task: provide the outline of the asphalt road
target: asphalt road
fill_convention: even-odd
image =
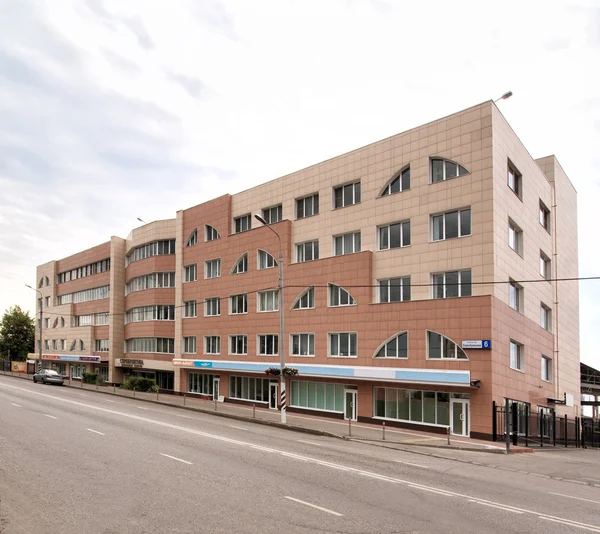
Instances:
[[[269,532],[315,532],[524,533],[600,532],[600,489],[391,450],[246,423],[133,400],[39,384],[0,376],[0,534],[73,534]]]

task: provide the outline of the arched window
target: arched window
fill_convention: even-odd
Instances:
[[[38,287],[39,288],[43,287],[44,281],[44,277],[42,277],[39,282]]]
[[[459,164],[450,160],[439,158],[430,158],[430,183],[434,183],[443,181],[468,174],[470,174],[468,170]]]
[[[45,276],[44,278],[45,284],[46,286],[50,286],[50,281],[48,276]]]
[[[239,274],[244,273],[248,271],[248,253],[244,253],[236,262],[231,270],[230,274]]]
[[[213,227],[209,225],[205,225],[205,240],[206,242],[218,239],[221,237],[218,231]]]
[[[406,166],[396,173],[392,177],[386,184],[380,193],[380,197],[389,195],[410,189],[410,166]]]
[[[315,290],[314,286],[308,288],[301,292],[292,305],[292,309],[296,310],[305,309],[310,309],[315,307]]]
[[[77,340],[73,340],[73,341],[70,347],[70,351],[75,351],[77,342]]]
[[[60,320],[61,328],[64,328],[65,326],[65,321],[64,317],[61,317]]]
[[[258,250],[258,270],[271,268],[277,266],[278,264],[274,257],[266,251],[262,250]]]
[[[329,307],[347,306],[356,305],[356,301],[350,294],[350,293],[343,288],[334,284],[328,284],[329,300]]]
[[[85,347],[84,341],[80,339],[79,341],[80,351],[84,351],[86,350]]]
[[[197,228],[195,228],[188,237],[186,241],[184,246],[186,247],[190,247],[196,245],[198,242],[198,233]]]
[[[396,334],[384,342],[376,351],[373,358],[399,358],[404,359],[408,358],[407,344],[408,338],[408,332],[402,332],[397,334]]]
[[[451,359],[468,360],[466,353],[452,340],[436,332],[427,330],[427,359],[442,359],[446,360]]]
[[[57,328],[59,319],[60,318],[56,317],[53,323],[53,328]]]

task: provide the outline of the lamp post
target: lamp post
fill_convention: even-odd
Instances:
[[[278,286],[279,296],[279,307],[280,329],[278,348],[280,355],[280,391],[281,413],[281,423],[286,425],[286,378],[284,374],[285,365],[284,346],[285,346],[284,339],[285,332],[284,327],[284,286],[283,259],[281,239],[279,235],[262,216],[255,214],[255,218],[273,232],[277,236],[279,243],[279,282]]]
[[[512,91],[509,91],[505,93],[500,97],[493,102],[497,102],[501,100],[505,100],[509,98],[514,95],[513,94]]]
[[[137,217],[137,220],[143,223],[144,224],[149,224],[147,223],[139,217]]]
[[[26,287],[27,287],[37,292],[40,296],[39,300],[40,306],[40,321],[39,325],[40,333],[38,348],[39,361],[38,364],[38,373],[43,367],[42,353],[43,335],[43,296],[41,292],[37,289],[27,284],[26,283]]]

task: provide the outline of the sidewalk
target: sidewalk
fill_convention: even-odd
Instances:
[[[395,448],[408,446],[413,447],[500,453],[505,454],[505,444],[493,444],[489,442],[463,437],[448,436],[439,434],[408,430],[381,425],[368,424],[287,412],[287,424],[283,425],[280,421],[281,416],[279,411],[266,408],[261,405],[225,403],[178,395],[135,392],[112,386],[97,386],[67,379],[64,386],[78,389],[140,400],[204,413],[299,431],[314,434],[384,445]],[[7,372],[0,374],[31,380],[33,376]],[[511,446],[511,452],[532,452],[528,448]]]

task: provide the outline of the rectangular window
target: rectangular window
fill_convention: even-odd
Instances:
[[[91,314],[86,314],[88,315],[84,315],[74,316],[73,321],[73,326],[77,327],[86,326],[90,326],[94,324],[94,316]]]
[[[246,400],[256,402],[262,402],[267,403],[270,395],[269,388],[270,379],[266,379],[242,376],[230,376],[229,381],[229,397],[242,400]]]
[[[188,378],[188,392],[192,393],[208,395],[213,395],[213,387],[215,375],[202,374],[198,373],[189,373]]]
[[[108,352],[109,350],[109,340],[107,339],[96,339],[94,343],[94,351],[97,352]]]
[[[276,206],[268,208],[262,210],[262,216],[265,221],[269,224],[273,224],[278,222],[282,220],[282,204]]]
[[[357,333],[329,333],[329,356],[334,357],[357,357]]]
[[[319,197],[318,193],[296,200],[296,218],[299,219],[308,217],[319,214]]]
[[[508,177],[507,182],[510,189],[522,200],[522,176],[521,174],[512,163],[509,159],[508,164],[507,173]]]
[[[431,217],[432,231],[432,240],[437,241],[444,240],[471,235],[471,208],[453,211]]]
[[[44,340],[44,349],[46,350],[50,350],[50,341],[48,340]]]
[[[258,355],[263,355],[272,356],[278,354],[278,335],[270,334],[265,335],[258,335]]]
[[[188,301],[184,301],[183,305],[183,318],[192,318],[197,316],[197,301],[195,300],[192,300]]]
[[[48,329],[49,327],[49,318],[45,318],[44,321],[44,328]],[[78,325],[73,325],[76,326]]]
[[[175,305],[151,305],[149,306],[143,306],[129,309],[125,314],[125,325],[132,322],[155,321],[175,321]]]
[[[205,354],[220,355],[220,336],[205,336],[204,341],[205,339]]]
[[[159,272],[132,278],[126,283],[125,290],[125,296],[133,292],[156,288],[171,288],[175,287],[175,272]]]
[[[315,260],[319,259],[319,244],[318,240],[314,240],[316,241],[312,241],[296,245],[296,254],[297,262],[303,262]]]
[[[230,348],[229,354],[233,355],[247,355],[247,335],[235,335],[229,336]]]
[[[50,297],[45,297],[45,306],[46,308],[50,307]],[[69,301],[70,303],[70,300]]]
[[[542,355],[541,358],[541,377],[543,381],[552,382],[552,360],[546,356]]]
[[[258,312],[271,312],[278,311],[278,290],[271,290],[271,291],[258,292]]]
[[[220,316],[220,297],[213,297],[205,299],[205,316]]]
[[[235,295],[230,296],[230,314],[246,314],[248,311],[248,307],[247,294],[241,294]]]
[[[540,323],[541,327],[550,332],[552,329],[552,324],[551,309],[543,303],[541,303],[540,308]]]
[[[53,341],[52,339],[52,349],[54,350],[58,350],[58,340],[54,339]]]
[[[523,257],[523,232],[513,221],[509,220],[509,246],[516,252]]]
[[[513,309],[523,314],[524,294],[523,287],[514,281],[510,279],[509,286],[509,306]]]
[[[332,412],[344,413],[344,384],[339,384],[320,382],[314,382],[300,381],[292,380],[291,387],[290,406]]]
[[[406,277],[386,279],[378,280],[378,295],[380,303],[398,302],[411,300],[411,291],[410,276]]]
[[[548,233],[550,233],[550,211],[540,199],[539,204],[539,222]]]
[[[86,373],[86,369],[85,365],[81,365],[71,364],[70,368],[71,372],[71,377],[73,378],[77,378],[81,379],[82,378],[84,373]]]
[[[334,188],[333,192],[334,200],[334,208],[341,208],[361,202],[361,182],[355,182],[357,183],[348,184]]]
[[[450,393],[378,387],[373,387],[373,417],[418,422],[423,422],[433,425],[449,426],[449,417]]]
[[[510,343],[510,368],[515,370],[524,371],[524,347],[523,345],[511,340]]]
[[[105,312],[106,313],[98,313],[94,314],[94,322],[95,326],[109,325],[109,317],[110,317],[109,313]]]
[[[334,254],[336,256],[349,254],[361,251],[361,232],[353,232],[334,237]]]
[[[188,265],[183,267],[184,273],[183,271],[184,277],[183,282],[192,282],[197,280],[197,264],[191,264],[193,265]]]
[[[251,229],[251,214],[246,214],[248,215],[241,216],[234,219],[234,223],[235,233],[240,233]]]
[[[205,279],[217,278],[221,276],[221,259],[214,259],[212,260],[205,261]]]
[[[196,352],[196,337],[194,336],[185,336],[187,337],[183,337],[183,352],[189,354],[195,354]]]
[[[409,246],[411,242],[410,221],[404,221],[406,222],[396,223],[379,227],[379,250],[385,250]]]
[[[291,337],[291,344],[290,351],[293,356],[315,356],[314,342],[315,344],[315,338],[314,334],[307,334],[293,334]]]
[[[540,250],[540,275],[547,280],[551,280],[551,260]]]
[[[174,338],[149,338],[131,338],[125,340],[125,352],[128,353],[134,352],[155,353],[174,354]]]
[[[67,340],[65,339],[61,339],[60,342],[60,350],[65,351],[67,350]]]
[[[432,274],[433,287],[433,298],[445,298],[464,297],[472,295],[471,278],[471,269],[460,271],[453,271],[442,273]]]

